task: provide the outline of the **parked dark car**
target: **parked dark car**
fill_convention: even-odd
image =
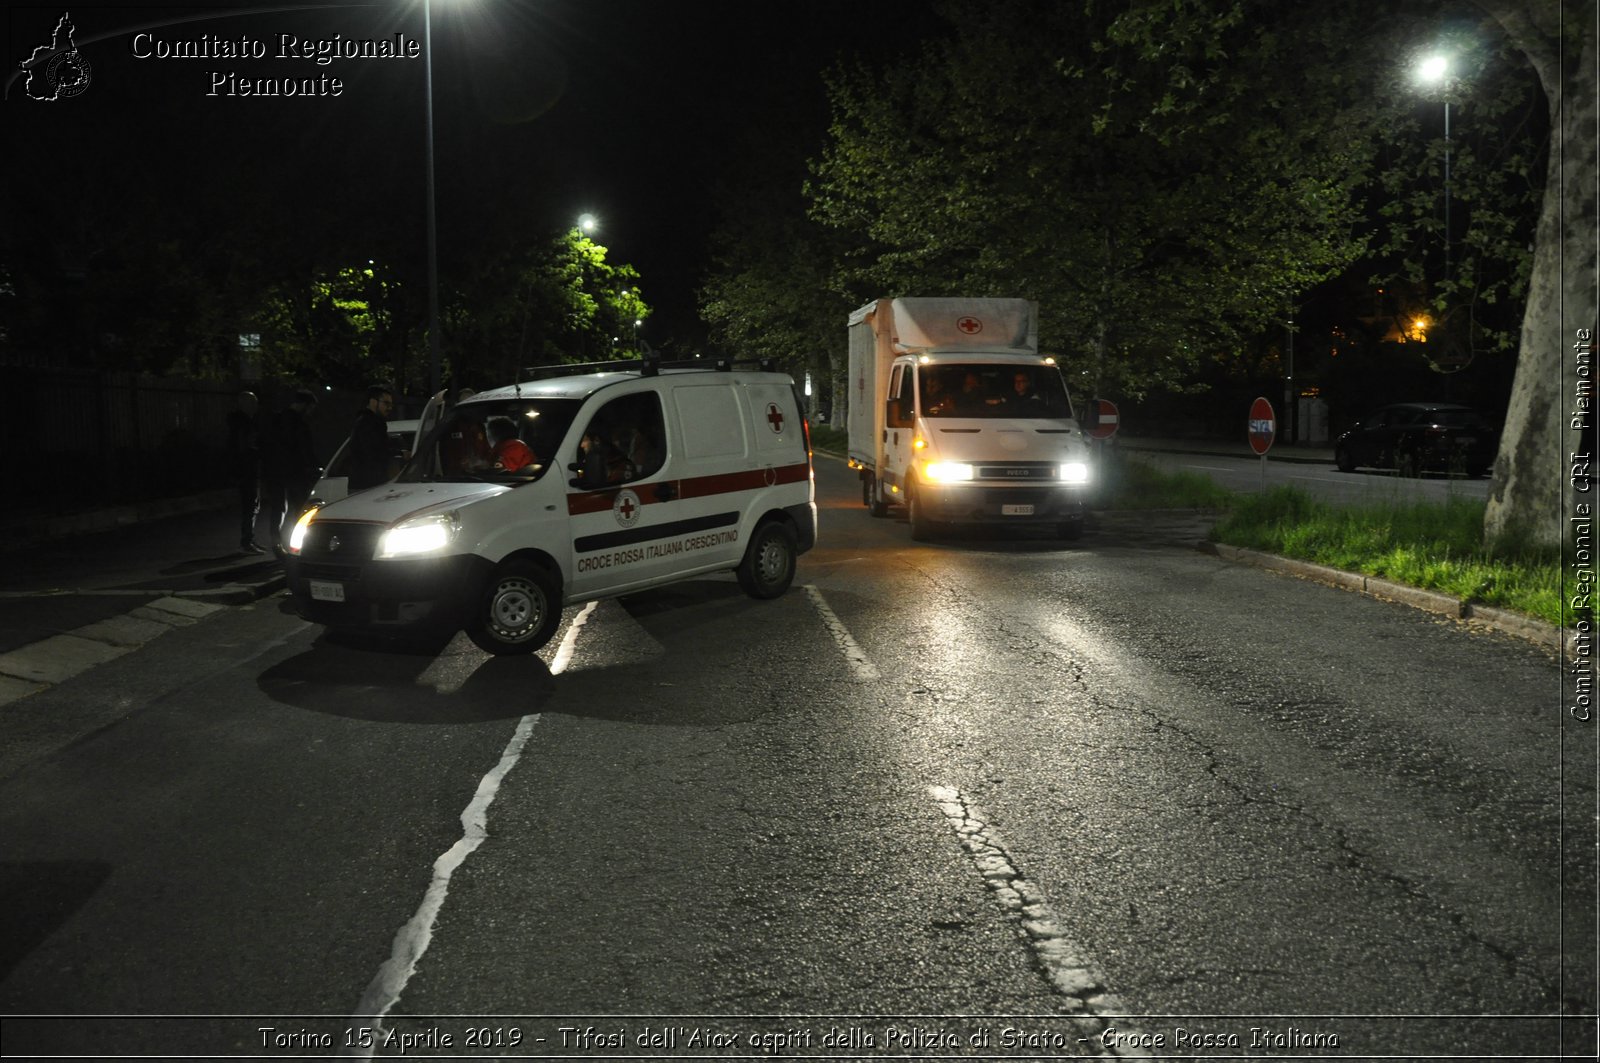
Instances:
[[[1429,469],[1471,477],[1482,476],[1493,462],[1498,446],[1498,430],[1476,409],[1458,404],[1431,402],[1409,402],[1385,406],[1339,435],[1335,445],[1335,460],[1340,471],[1351,472],[1360,467],[1392,468],[1404,475],[1415,475]]]

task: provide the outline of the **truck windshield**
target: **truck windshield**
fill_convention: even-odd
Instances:
[[[449,409],[418,447],[396,482],[455,481],[518,483],[538,480],[555,461],[556,452],[566,435],[580,405],[576,400],[540,398],[474,402]]]
[[[1070,402],[1058,370],[1053,365],[974,363],[918,367],[919,404],[924,417],[1019,419],[1070,419],[1072,414]]]

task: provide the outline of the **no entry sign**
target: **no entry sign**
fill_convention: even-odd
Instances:
[[[1253,451],[1264,457],[1272,445],[1275,437],[1275,418],[1272,404],[1263,397],[1257,397],[1253,402],[1249,413],[1248,430],[1248,438]]]
[[[1092,439],[1106,439],[1115,435],[1119,427],[1119,413],[1118,408],[1111,400],[1097,399],[1097,414],[1094,425],[1088,433]]]

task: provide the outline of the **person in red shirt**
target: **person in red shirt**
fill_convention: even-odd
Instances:
[[[497,468],[506,472],[519,472],[538,462],[533,451],[516,436],[516,424],[508,417],[495,417],[488,421],[487,428],[492,447],[494,462]]]

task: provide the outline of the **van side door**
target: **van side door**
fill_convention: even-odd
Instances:
[[[671,475],[672,457],[661,395],[653,389],[615,397],[596,408],[586,422],[581,414],[571,437],[579,442],[568,463],[579,467],[569,471],[566,500],[573,554],[570,594],[601,596],[649,582],[672,568],[674,561],[670,540],[681,535],[681,493]]]

